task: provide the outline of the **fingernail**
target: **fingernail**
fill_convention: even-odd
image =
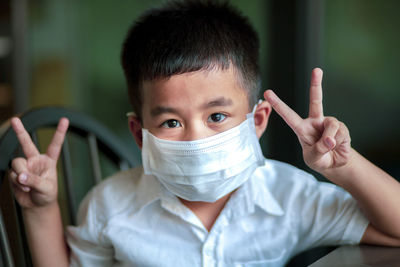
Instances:
[[[325,140],[324,140],[327,147],[331,150],[333,149],[335,145],[333,141],[332,142],[331,138],[327,137],[329,138],[325,138]]]
[[[19,182],[22,183],[26,182],[28,177],[27,176],[27,175],[23,173],[24,174],[20,174],[19,178]]]
[[[30,190],[30,188],[25,186],[23,186],[22,189],[24,192],[29,192]]]

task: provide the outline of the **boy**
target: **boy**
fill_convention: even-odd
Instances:
[[[271,91],[264,92],[265,101],[256,102],[260,85],[257,36],[247,20],[227,4],[210,1],[173,2],[144,14],[129,32],[123,47],[122,62],[135,114],[129,115],[129,126],[137,144],[142,149],[143,167],[117,174],[92,189],[81,205],[77,226],[68,228],[68,244],[71,250],[70,261],[65,241],[56,197],[57,193],[56,163],[68,125],[67,119],[62,119],[45,155],[40,155],[18,119],[14,117],[12,124],[27,157],[13,160],[10,175],[18,202],[22,206],[30,247],[35,265],[45,266],[99,266],[281,266],[296,253],[317,245],[363,243],[394,246],[400,246],[400,184],[369,162],[351,148],[349,134],[345,125],[334,118],[324,116],[322,108],[322,70],[313,70],[311,80],[309,117],[303,120]],[[308,174],[286,164],[263,158],[258,140],[266,129],[272,107],[296,133],[303,148],[304,160],[309,166],[349,192],[355,199],[335,185],[318,182]]]

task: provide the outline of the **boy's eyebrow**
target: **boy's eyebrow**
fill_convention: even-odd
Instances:
[[[177,115],[178,111],[175,109],[170,107],[162,106],[158,106],[151,110],[151,115],[152,117],[156,117],[162,114],[167,113],[176,113]]]
[[[203,105],[202,106],[203,109],[206,109],[211,107],[222,106],[228,106],[233,104],[233,101],[231,99],[223,97],[221,97],[206,103]]]

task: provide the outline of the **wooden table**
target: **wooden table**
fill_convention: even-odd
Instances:
[[[310,265],[310,267],[329,267],[333,266],[350,267],[362,266],[381,267],[400,267],[400,248],[385,247],[379,246],[371,246],[361,245],[359,246],[342,246],[336,249],[323,257],[317,261]]]

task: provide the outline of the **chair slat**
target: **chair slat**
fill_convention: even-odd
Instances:
[[[16,265],[20,266],[33,267],[32,259],[29,248],[28,243],[26,232],[26,230],[24,226],[23,217],[21,208],[18,204],[16,200],[14,200],[14,207],[16,212],[17,220],[17,228],[19,232],[18,236],[16,237],[20,240],[18,243],[21,252],[23,256],[18,260],[21,262]]]
[[[14,263],[11,252],[10,244],[9,244],[7,235],[4,222],[3,219],[1,209],[0,211],[0,238],[1,254],[1,258],[5,267],[14,267]]]
[[[72,173],[72,166],[69,148],[68,140],[67,137],[64,141],[62,150],[61,159],[62,157],[63,167],[64,181],[66,189],[67,195],[67,199],[69,207],[69,213],[72,225],[76,225],[76,217],[77,207],[76,198],[74,192],[74,187]]]
[[[89,133],[87,137],[89,148],[90,157],[92,169],[95,181],[96,184],[100,183],[102,179],[101,167],[100,166],[99,153],[97,143],[97,139],[95,135],[91,133]]]

